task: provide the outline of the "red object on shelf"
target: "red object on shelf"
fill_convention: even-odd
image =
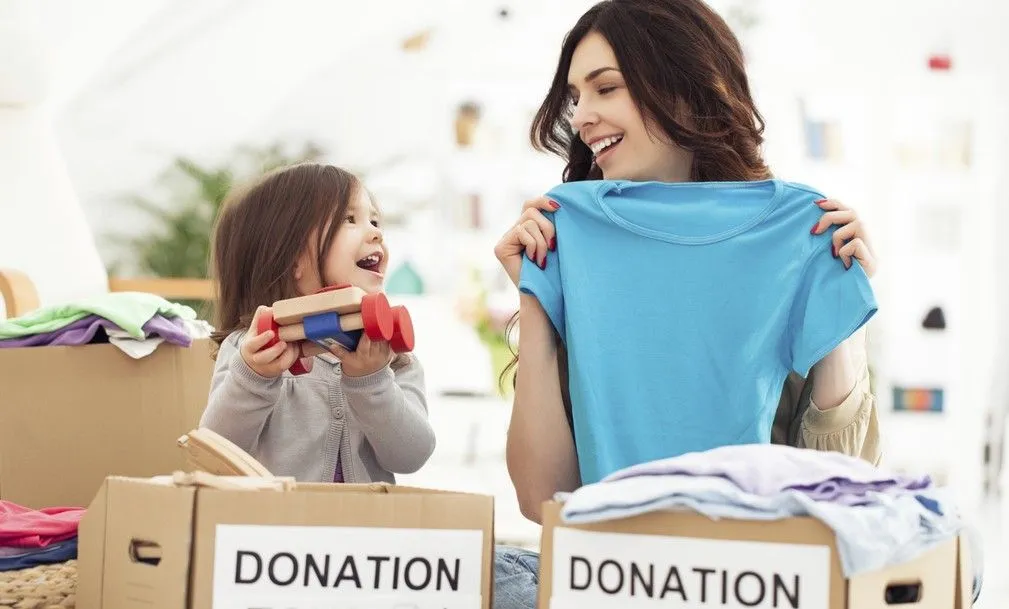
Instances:
[[[939,71],[947,71],[951,69],[951,58],[947,55],[932,55],[929,57],[928,64],[930,70]]]

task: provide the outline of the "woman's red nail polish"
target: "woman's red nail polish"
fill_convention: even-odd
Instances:
[[[542,261],[540,264],[541,269],[545,269],[547,263],[547,259],[545,258],[544,257]]]
[[[832,253],[833,257],[837,258],[838,256],[838,251],[836,245],[832,245]]]
[[[551,208],[552,206],[555,210],[560,208],[560,204],[555,201],[551,200],[550,202]]]
[[[555,250],[556,248],[556,237],[551,237],[550,241],[548,246],[550,250]]]
[[[811,230],[810,231],[811,234],[817,234],[817,230],[819,226],[819,222],[815,224],[814,224]]]
[[[814,203],[819,206],[825,204],[827,201],[827,199],[819,199],[820,200],[816,200]]]

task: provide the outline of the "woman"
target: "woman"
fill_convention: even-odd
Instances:
[[[607,0],[589,9],[566,37],[553,83],[531,127],[534,146],[566,158],[563,182],[602,179],[669,182],[757,181],[772,177],[760,154],[763,121],[751,98],[740,45],[724,21],[700,0]],[[515,394],[507,448],[508,467],[524,516],[540,523],[540,506],[557,492],[574,491],[582,482],[571,424],[571,405],[567,392],[567,358],[559,337],[536,297],[522,293],[520,309],[521,327]],[[785,383],[772,436],[774,441],[859,456],[875,464],[881,459],[874,398],[870,392],[864,333],[859,331],[816,363],[805,380],[794,373]],[[556,204],[543,197],[526,203],[520,218],[495,247],[496,256],[518,287],[524,256],[544,267],[548,250],[564,247],[555,241],[554,226],[542,213],[556,210]],[[504,609],[535,606],[539,556],[523,550],[499,547],[496,558],[495,608]],[[847,269],[857,260],[868,277],[875,273],[875,260],[861,224],[854,212],[834,200],[817,201],[824,212],[813,234],[838,224],[831,243],[834,255]]]

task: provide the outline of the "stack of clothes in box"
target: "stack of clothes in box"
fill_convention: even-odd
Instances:
[[[659,510],[689,510],[715,519],[774,520],[798,516],[816,517],[834,531],[843,573],[848,577],[908,561],[941,542],[971,530],[966,528],[947,489],[936,487],[928,476],[906,476],[880,469],[863,460],[838,453],[811,450],[771,444],[727,446],[628,467],[570,493],[560,493],[557,498],[563,502],[561,517],[565,523],[582,524],[624,518]],[[978,596],[981,579],[980,539],[969,539],[975,574],[973,595]]]
[[[168,301],[154,294],[135,292],[118,292],[103,294],[58,305],[40,308],[20,317],[0,321],[0,348],[111,343],[132,357],[138,359],[151,353],[164,342],[186,347],[195,339],[209,337],[212,327],[206,322],[198,319],[194,310],[188,306]]]

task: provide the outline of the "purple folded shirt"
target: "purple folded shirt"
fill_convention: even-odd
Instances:
[[[800,492],[816,500],[855,506],[865,504],[869,499],[869,493],[899,493],[930,488],[933,483],[928,475],[906,476],[876,467],[864,460],[840,453],[769,444],[765,445],[732,445],[639,464],[615,472],[602,481],[607,481],[636,476],[704,476],[726,478],[745,492],[767,497],[788,490]]]
[[[119,326],[105,318],[95,315],[89,315],[55,331],[14,338],[0,339],[0,348],[39,346],[78,345],[108,342],[108,336],[105,330],[122,331]],[[169,318],[157,314],[144,324],[143,329],[147,337],[160,336],[170,343],[186,347],[192,346],[192,339],[186,330],[183,320],[175,317]]]

